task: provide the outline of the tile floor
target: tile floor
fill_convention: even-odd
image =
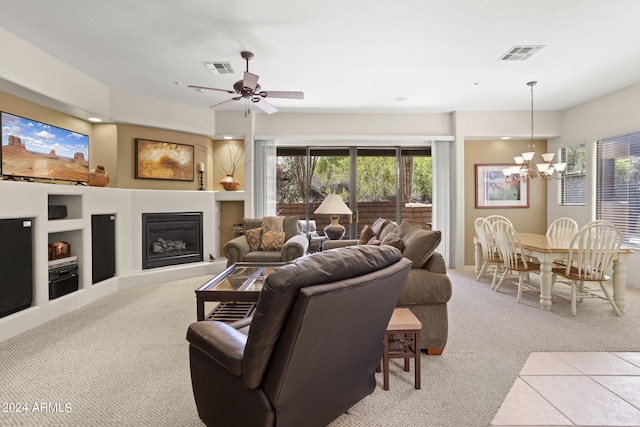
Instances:
[[[505,426],[640,426],[640,353],[616,352],[567,352],[547,353],[531,353],[519,375],[490,425],[494,427]]]

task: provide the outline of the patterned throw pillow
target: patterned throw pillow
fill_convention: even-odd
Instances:
[[[262,234],[262,237],[260,245],[259,250],[264,251],[280,251],[284,245],[285,239],[285,231],[268,231],[265,229]]]
[[[263,228],[259,226],[259,228],[250,229],[245,231],[245,235],[249,246],[251,251],[258,251],[261,245]]]

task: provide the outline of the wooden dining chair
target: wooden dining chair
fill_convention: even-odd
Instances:
[[[531,284],[530,275],[531,272],[540,272],[540,264],[532,260],[529,260],[519,251],[522,246],[518,234],[510,223],[498,219],[492,226],[494,236],[503,263],[502,265],[503,271],[497,284],[493,289],[497,291],[503,283],[508,274],[512,274],[517,273],[519,278],[518,283],[517,302],[521,301],[522,290],[537,290],[539,293],[539,289]]]
[[[510,224],[512,224],[510,220],[506,217],[501,215],[490,215],[485,218],[489,223],[489,224],[493,225],[496,221],[504,221]]]
[[[481,268],[476,278],[477,282],[484,275],[488,267],[492,265],[494,266],[492,284],[492,288],[496,285],[499,271],[500,271],[502,263],[493,235],[492,226],[485,218],[479,217],[474,221],[474,225],[477,237],[480,243],[482,250],[482,256],[483,260]]]
[[[554,237],[570,239],[577,233],[579,227],[576,221],[571,218],[565,217],[554,220],[547,229],[546,234],[547,237]],[[558,267],[567,266],[567,259],[559,259],[554,261],[554,264]],[[557,275],[552,273],[552,288],[557,280]]]
[[[569,279],[570,293],[559,291],[554,287],[551,292],[557,296],[570,299],[571,303],[571,314],[576,315],[578,301],[582,302],[583,298],[598,298],[608,300],[616,314],[620,317],[621,313],[605,283],[611,278],[606,274],[612,265],[622,244],[622,236],[618,229],[611,224],[606,223],[596,223],[583,227],[572,239],[569,246],[569,254],[566,266],[551,269],[553,274]],[[584,282],[598,282],[601,288],[589,287]]]
[[[563,217],[555,220],[551,223],[547,229],[546,234],[547,237],[552,237],[569,238],[573,237],[578,230],[578,225],[576,221],[571,218]]]

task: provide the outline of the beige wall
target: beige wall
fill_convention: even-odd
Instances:
[[[465,244],[464,259],[464,265],[474,265],[474,247],[473,243],[474,219],[480,216],[484,217],[495,214],[506,216],[510,219],[516,229],[521,232],[545,233],[547,225],[547,188],[548,184],[537,181],[531,183],[529,191],[530,199],[530,208],[475,209],[475,164],[499,164],[504,163],[513,164],[513,156],[528,150],[529,140],[466,140],[464,146],[464,186],[465,190],[464,235]],[[539,154],[546,152],[546,141],[535,141],[536,151]]]
[[[133,125],[117,125],[117,131],[118,151],[117,155],[118,181],[118,187],[123,188],[150,189],[195,190],[199,188],[198,166],[200,162],[207,164],[210,151],[210,138],[206,136],[155,128]],[[194,145],[194,181],[181,181],[146,179],[135,179],[135,138]],[[207,169],[205,165],[205,176]]]
[[[89,158],[90,168],[100,165],[104,165],[110,177],[109,187],[147,189],[196,190],[199,186],[199,179],[196,166],[201,162],[205,163],[206,189],[223,189],[214,187],[211,171],[215,170],[212,159],[212,139],[206,136],[177,131],[135,125],[93,124],[4,92],[0,91],[0,110],[13,114],[81,133],[89,135]],[[135,137],[153,140],[195,145],[194,181],[183,181],[135,179]]]
[[[90,158],[95,164],[104,166],[109,176],[110,180],[107,186],[117,188],[118,186],[118,168],[117,155],[118,151],[117,144],[117,124],[98,124],[93,126],[93,138],[90,139]]]
[[[96,165],[91,163],[92,153],[93,149],[91,145],[93,133],[91,123],[87,122],[57,111],[31,102],[4,92],[0,91],[0,111],[5,112],[73,131],[88,135],[90,140],[89,154],[90,168]]]
[[[245,190],[245,165],[244,144],[244,140],[214,140],[212,144],[212,163],[210,168],[212,179],[212,186],[210,188],[215,191],[224,191],[224,189],[218,182],[227,176],[225,170],[230,171],[232,170],[231,162],[232,158],[237,158],[238,165],[234,176],[240,183],[238,190]],[[236,152],[239,155],[236,157]]]

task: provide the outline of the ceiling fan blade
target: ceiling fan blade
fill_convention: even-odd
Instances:
[[[236,93],[234,91],[230,90],[221,89],[208,87],[193,85],[189,85],[186,87],[195,89],[206,90],[219,91],[228,93],[232,94]]]
[[[265,112],[268,114],[270,114],[274,113],[278,111],[274,106],[270,104],[266,101],[265,100],[258,97],[256,97],[252,99],[253,103],[255,104]]]
[[[258,82],[259,76],[248,72],[244,72],[243,87],[248,88],[252,89],[250,90],[255,90]]]
[[[299,99],[304,99],[304,95],[303,92],[297,91],[260,91],[260,96],[264,98],[278,98]]]
[[[211,106],[210,108],[215,108],[223,106],[232,102],[235,101],[242,99],[242,97],[233,97],[235,98],[231,98],[217,104]]]

